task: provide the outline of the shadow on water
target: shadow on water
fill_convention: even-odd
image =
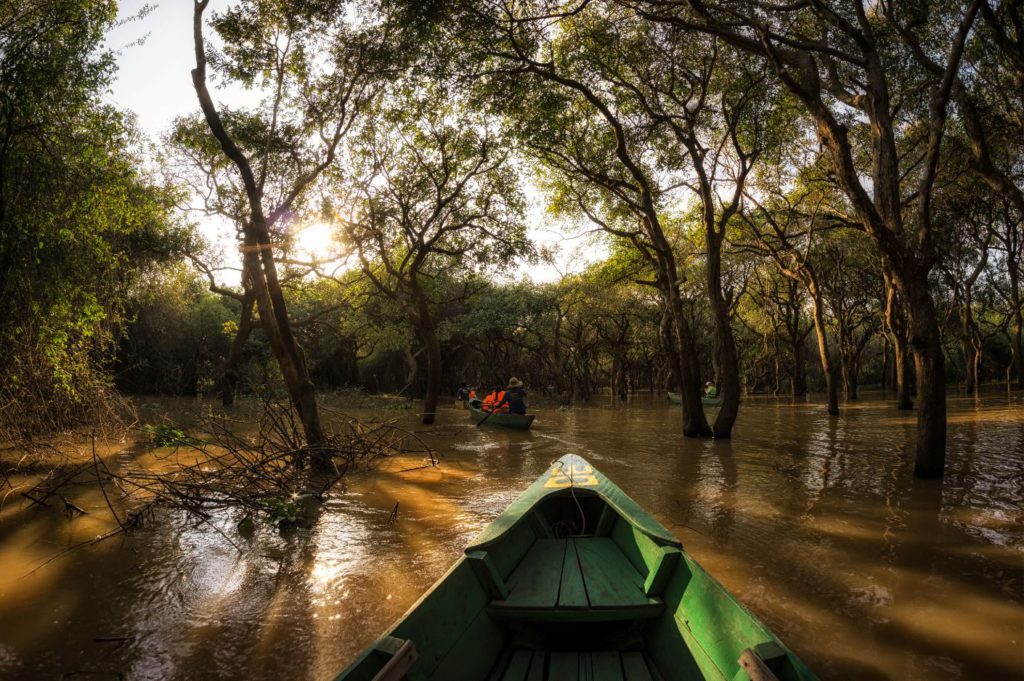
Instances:
[[[826,679],[933,679],[1019,677],[1024,671],[1024,596],[1021,592],[1024,551],[1024,404],[1018,395],[998,395],[980,400],[951,398],[949,473],[944,481],[914,481],[911,476],[914,418],[877,399],[846,406],[842,418],[830,418],[820,403],[747,399],[732,441],[683,440],[678,408],[657,397],[601,402],[577,409],[542,411],[531,432],[472,426],[465,412],[447,411],[436,428],[417,428],[442,458],[439,468],[412,470],[423,463],[413,456],[383,460],[374,472],[350,476],[346,492],[331,496],[316,528],[286,536],[264,528],[238,552],[213,530],[167,514],[129,538],[70,553],[30,577],[20,577],[41,558],[104,528],[98,514],[68,521],[59,512],[10,505],[0,515],[0,677],[54,677],[77,671],[123,673],[129,678],[330,678],[394,621],[449,567],[469,540],[560,455],[569,451],[585,456],[679,536],[688,551]],[[102,498],[82,489],[86,508],[102,509]],[[223,518],[221,528],[233,536],[235,519]],[[147,465],[130,451],[124,460],[132,465]],[[389,522],[397,501],[397,521]]]

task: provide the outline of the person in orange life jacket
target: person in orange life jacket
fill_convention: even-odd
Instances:
[[[483,398],[482,409],[486,411],[492,411],[495,403],[497,400],[497,394],[500,389],[498,386],[488,391],[485,397]]]
[[[508,390],[504,392],[495,407],[497,409],[505,405],[509,413],[513,414],[526,415],[526,409],[525,398],[526,392],[521,381],[515,377],[509,379]]]

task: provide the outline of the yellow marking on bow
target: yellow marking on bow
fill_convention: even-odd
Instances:
[[[598,480],[593,474],[593,468],[587,464],[573,464],[566,470],[560,462],[552,467],[549,478],[545,484],[545,488],[566,488],[571,486],[580,487],[594,486],[598,485]]]

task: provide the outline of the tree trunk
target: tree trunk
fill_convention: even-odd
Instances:
[[[278,280],[268,232],[265,223],[251,224],[251,229],[246,231],[246,242],[255,241],[247,251],[245,258],[256,299],[262,326],[281,369],[287,390],[300,418],[314,467],[323,470],[334,468],[329,453],[322,449],[325,439],[319,416],[313,384],[309,377],[301,352],[293,335],[282,290]]]
[[[886,392],[889,386],[889,365],[890,341],[886,335],[882,333],[882,354],[881,361],[880,384],[880,388],[883,392]]]
[[[1013,363],[1016,374],[1016,387],[1024,390],[1024,311],[1021,298],[1019,270],[1015,262],[1008,262],[1008,271],[1010,282],[1010,300],[1012,308],[1013,333],[1010,339],[1010,343]],[[1007,261],[1012,260],[1016,255],[1017,251],[1013,249],[1008,249]],[[1012,234],[1013,227],[1010,228]]]
[[[792,344],[793,363],[792,386],[792,391],[793,397],[801,397],[805,396],[807,392],[806,373],[804,362],[803,340],[801,339]]]
[[[898,410],[911,410],[914,406],[911,397],[910,363],[908,361],[908,342],[906,332],[906,322],[904,318],[895,283],[883,261],[883,277],[886,293],[886,308],[885,312],[886,326],[893,346],[894,364],[895,394]]]
[[[722,402],[713,425],[713,434],[715,438],[727,439],[731,437],[731,431],[737,417],[740,403],[740,386],[739,363],[732,330],[728,304],[723,293],[721,279],[721,236],[716,233],[713,224],[705,229],[708,248],[707,269],[707,283],[709,291],[709,300],[714,324],[718,377],[721,382],[718,387]]]
[[[847,401],[857,401],[857,372],[856,361],[849,352],[842,352],[840,361],[842,380],[845,397]]]
[[[975,339],[976,331],[973,320],[969,294],[965,294],[964,299],[961,303],[960,316],[960,341],[963,364],[964,384],[965,394],[970,395],[975,394],[976,389],[977,371],[979,364],[976,354]]]
[[[242,362],[244,347],[251,333],[253,326],[253,316],[254,296],[250,288],[246,288],[241,305],[241,312],[237,330],[231,346],[229,354],[225,362],[221,390],[221,397],[223,406],[230,407],[234,405],[239,379],[239,368]]]
[[[682,384],[681,367],[681,362],[674,338],[674,330],[670,314],[666,308],[663,312],[660,326],[661,342],[662,348],[668,361],[668,378],[670,382],[666,387],[669,392],[679,390]]]
[[[433,323],[420,327],[420,335],[425,347],[427,358],[427,377],[422,419],[422,423],[426,425],[433,424],[436,417],[438,398],[441,390],[442,368],[442,358],[440,345]]]
[[[663,275],[667,274],[667,290],[668,306],[672,316],[674,335],[680,366],[680,390],[682,401],[683,435],[689,437],[699,437],[713,434],[703,410],[700,373],[693,336],[683,308],[673,263],[670,268],[663,270]]]
[[[808,291],[811,298],[814,327],[817,339],[819,354],[827,391],[828,401],[828,413],[833,416],[839,416],[837,382],[834,366],[829,354],[826,327],[823,314],[823,307],[821,294],[813,275],[806,275]]]
[[[914,354],[917,383],[918,407],[918,435],[914,474],[918,478],[939,478],[943,476],[946,450],[946,401],[944,361],[938,317],[928,286],[927,273],[911,270],[894,280],[906,298],[910,321],[910,345]]]
[[[283,294],[277,274],[267,221],[263,210],[261,191],[258,187],[248,159],[227,132],[206,85],[206,63],[205,44],[202,33],[202,17],[208,2],[196,2],[193,15],[193,39],[196,57],[196,68],[192,70],[192,80],[207,124],[226,156],[234,163],[243,179],[249,210],[249,218],[243,226],[243,258],[245,273],[252,287],[261,323],[281,370],[291,400],[299,415],[312,463],[318,470],[330,470],[334,468],[330,452],[323,447],[325,440],[319,417],[313,384],[309,378],[302,355],[293,335]],[[296,461],[301,465],[304,454],[299,454]]]

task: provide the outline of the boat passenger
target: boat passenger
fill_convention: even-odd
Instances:
[[[482,409],[486,411],[493,411],[497,402],[501,399],[501,386],[495,386],[485,397],[482,404]]]
[[[463,402],[470,400],[470,392],[466,383],[462,383],[458,389],[456,393],[456,397],[458,401]]]
[[[704,396],[707,398],[716,398],[718,393],[717,388],[713,382],[709,381],[705,385]]]
[[[526,391],[521,381],[515,377],[509,379],[508,390],[504,392],[501,400],[497,403],[496,408],[500,408],[504,405],[507,405],[507,409],[509,414],[526,415],[526,409],[525,399]]]

